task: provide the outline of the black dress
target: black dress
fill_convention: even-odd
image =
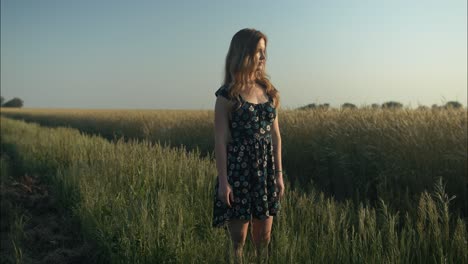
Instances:
[[[218,198],[219,176],[217,176],[214,194],[213,227],[224,227],[230,219],[241,219],[250,220],[252,216],[259,219],[265,219],[269,216],[276,216],[280,209],[279,199],[276,187],[275,164],[271,132],[276,115],[276,110],[270,96],[268,102],[260,104],[249,103],[239,96],[242,106],[238,109],[233,111],[229,123],[232,139],[227,145],[227,179],[233,191],[235,201],[231,203],[231,209]],[[215,92],[216,97],[220,95],[230,100],[236,100],[229,97],[228,92],[228,86],[224,85]]]

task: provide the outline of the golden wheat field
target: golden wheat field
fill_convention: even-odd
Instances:
[[[467,109],[424,110],[398,109],[295,110],[287,109],[278,112],[283,148],[282,156],[286,190],[281,213],[274,221],[270,263],[468,263],[466,222],[468,216]],[[212,199],[216,172],[214,159],[213,110],[85,110],[1,109],[2,164],[14,163],[25,171],[36,172],[50,180],[61,199],[62,206],[69,209],[80,224],[83,236],[93,242],[98,253],[96,261],[114,263],[218,263],[225,258],[229,241],[223,231],[211,229]],[[248,242],[246,253],[252,245]]]

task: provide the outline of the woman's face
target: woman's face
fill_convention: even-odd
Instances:
[[[257,46],[256,51],[254,55],[254,59],[255,67],[256,65],[255,71],[262,71],[265,69],[266,55],[266,49],[265,42],[263,38],[261,38],[258,43]]]

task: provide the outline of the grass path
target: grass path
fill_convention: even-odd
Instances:
[[[53,191],[50,186],[43,182],[35,175],[14,175],[11,165],[13,161],[3,152],[0,157],[2,166],[1,173],[1,185],[0,189],[1,205],[1,249],[0,253],[1,263],[93,263],[92,246],[81,238],[79,226],[69,212],[58,208]]]

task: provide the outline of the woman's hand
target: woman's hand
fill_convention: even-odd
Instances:
[[[284,188],[285,190],[282,174],[281,172],[277,174],[276,186],[279,198],[281,200],[284,195]]]
[[[218,199],[219,199],[225,204],[229,207],[231,207],[231,202],[235,201],[234,200],[233,192],[231,187],[228,182],[225,184],[220,184],[218,190]]]

